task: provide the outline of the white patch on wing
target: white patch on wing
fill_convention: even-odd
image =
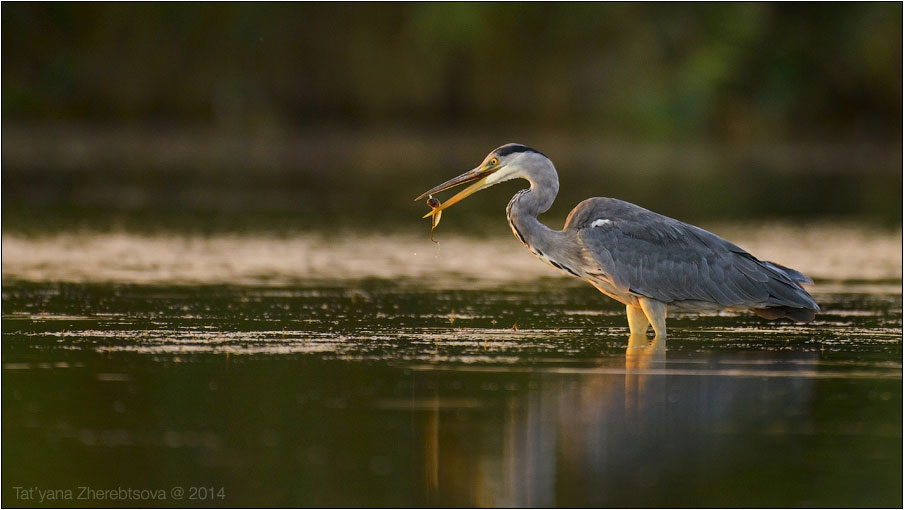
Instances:
[[[594,221],[593,221],[591,225],[591,227],[600,227],[608,224],[612,224],[613,222],[609,219],[598,219]]]

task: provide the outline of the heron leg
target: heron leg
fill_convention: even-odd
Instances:
[[[650,325],[644,312],[641,308],[627,304],[626,309],[630,335],[631,337],[640,336],[646,338],[646,333]]]
[[[657,338],[666,338],[666,323],[667,307],[665,303],[652,299],[642,297],[638,299],[642,310],[652,327]]]

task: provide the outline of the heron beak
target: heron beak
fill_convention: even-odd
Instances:
[[[470,186],[461,191],[443,203],[437,208],[424,216],[426,218],[455,204],[486,186],[486,179],[496,170],[488,171],[482,167],[478,167],[464,173],[429,190],[418,197],[414,201],[420,201],[432,194],[437,193],[468,182],[477,181]]]

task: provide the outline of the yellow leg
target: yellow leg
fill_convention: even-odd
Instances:
[[[639,298],[639,302],[644,315],[651,325],[657,338],[666,338],[666,324],[667,308],[666,304],[659,301],[647,298]]]
[[[630,334],[631,338],[636,336],[646,338],[646,333],[650,325],[650,324],[642,309],[631,305],[627,305],[626,310]]]

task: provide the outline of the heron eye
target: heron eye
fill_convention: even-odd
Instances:
[[[490,166],[496,166],[498,163],[498,159],[494,157],[495,158],[491,158],[490,162],[489,160]]]

